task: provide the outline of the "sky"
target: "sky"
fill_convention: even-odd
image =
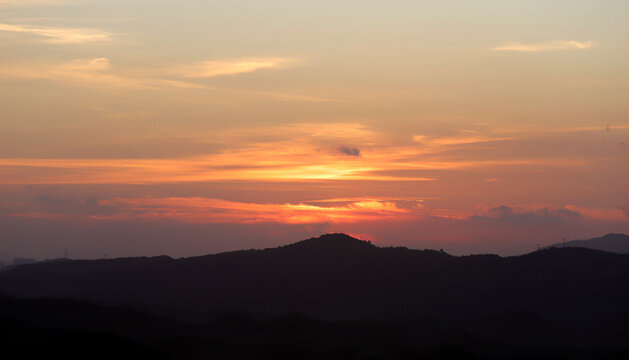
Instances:
[[[629,2],[622,0],[359,1],[243,0],[221,1],[97,0],[0,0],[0,259],[7,262],[16,257],[55,258],[66,254],[74,258],[168,255],[178,257],[241,249],[274,247],[330,232],[344,232],[379,245],[443,249],[451,254],[494,253],[513,256],[566,239],[585,239],[613,232],[629,233],[629,65]]]

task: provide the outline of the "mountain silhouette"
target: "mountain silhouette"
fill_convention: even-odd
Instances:
[[[436,250],[415,250],[399,247],[379,247],[343,234],[329,234],[276,248],[238,251],[175,260],[167,256],[100,260],[71,260],[30,264],[15,267],[0,274],[0,292],[20,298],[66,298],[108,306],[124,306],[179,320],[203,322],[228,313],[240,313],[263,318],[295,313],[323,320],[370,319],[374,320],[417,319],[442,326],[484,329],[490,335],[537,341],[542,337],[566,338],[582,340],[597,339],[612,343],[621,342],[629,335],[629,256],[575,247],[546,249],[516,257],[501,257],[494,255],[454,256]]]
[[[557,248],[566,247],[580,247],[616,253],[623,254],[629,254],[629,235],[611,233],[601,237],[584,240],[576,240],[568,241],[565,243],[559,243],[548,246],[547,248],[553,247]]]
[[[557,331],[533,314],[524,312],[495,319],[487,319],[452,327],[439,323],[431,323],[423,319],[409,319],[382,321],[322,321],[300,314],[288,314],[268,319],[258,319],[242,314],[228,314],[203,323],[190,323],[167,320],[123,307],[107,307],[71,300],[49,299],[18,299],[0,295],[0,333],[3,354],[18,354],[23,358],[61,357],[67,359],[109,359],[113,358],[154,359],[347,359],[551,359],[626,359],[629,355],[629,347],[605,342],[590,336],[588,345],[566,343]]]
[[[288,250],[299,249],[299,251],[318,252],[345,252],[358,251],[376,247],[369,242],[358,239],[343,233],[335,233],[333,234],[325,234],[316,238],[312,238],[280,247],[280,249]]]

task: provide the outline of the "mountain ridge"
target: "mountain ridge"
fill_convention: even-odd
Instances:
[[[73,260],[23,265],[4,272],[0,275],[0,292],[19,297],[65,298],[107,305],[127,305],[178,318],[201,320],[232,312],[269,316],[291,313],[301,313],[321,319],[387,319],[413,316],[455,319],[476,316],[493,316],[525,309],[561,322],[584,321],[609,316],[614,312],[625,314],[624,304],[629,302],[629,290],[624,284],[629,283],[629,256],[581,248],[548,249],[513,257],[501,257],[494,255],[454,256],[437,250],[416,250],[399,247],[381,247],[341,234],[331,234],[280,247],[260,250],[248,250],[177,259],[164,256],[99,260]]]
[[[583,240],[571,240],[564,243],[558,243],[550,245],[544,248],[579,247],[621,254],[629,254],[629,235],[614,233],[609,233],[600,237]]]

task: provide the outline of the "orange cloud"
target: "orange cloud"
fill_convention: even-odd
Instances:
[[[117,198],[101,201],[100,204],[120,209],[116,215],[110,216],[92,216],[92,218],[104,220],[125,219],[166,219],[176,221],[192,223],[248,223],[271,222],[291,224],[334,223],[407,218],[415,215],[410,209],[398,207],[394,200],[379,200],[367,199],[326,206],[303,203],[287,203],[283,204],[265,203],[249,203],[198,197],[179,197],[153,198]]]
[[[521,157],[516,154],[502,158],[486,159],[475,157],[472,152],[459,152],[453,155],[452,150],[454,146],[464,145],[470,149],[478,143],[496,143],[513,138],[496,135],[470,135],[442,137],[416,135],[413,142],[387,139],[376,131],[358,123],[339,123],[317,124],[302,123],[273,127],[232,130],[217,134],[211,144],[223,150],[210,154],[177,158],[121,159],[24,159],[12,158],[0,159],[0,184],[134,184],[227,181],[232,180],[257,181],[304,181],[327,180],[380,181],[437,181],[434,171],[469,171],[473,169],[502,169],[506,167],[548,168],[566,168],[586,166],[592,159],[580,157],[557,157],[551,156]],[[75,71],[99,72],[110,67],[107,59],[94,59],[86,62],[78,62],[63,70],[73,76]],[[211,142],[202,137],[189,140],[198,143]],[[499,179],[488,177],[488,183]],[[426,177],[425,171],[433,171]]]

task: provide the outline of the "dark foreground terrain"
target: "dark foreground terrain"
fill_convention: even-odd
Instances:
[[[629,348],[591,343],[576,343],[553,337],[553,332],[536,318],[523,314],[501,319],[488,319],[472,324],[452,324],[442,325],[428,319],[417,319],[374,321],[363,320],[343,321],[318,321],[299,314],[291,314],[269,319],[255,319],[246,315],[227,314],[205,323],[186,323],[168,320],[121,307],[103,307],[77,301],[42,299],[20,300],[2,297],[0,301],[0,330],[2,353],[29,359],[61,356],[65,359],[113,359],[117,358],[152,359],[559,359],[629,359]]]
[[[0,322],[3,353],[14,353],[29,359],[61,354],[66,358],[251,359],[256,358],[291,359],[361,359],[574,358],[581,359],[629,358],[629,256],[581,248],[552,248],[517,257],[504,258],[493,255],[455,257],[439,251],[380,248],[342,234],[333,234],[274,249],[243,251],[183,259],[163,257],[86,261],[68,260],[22,265],[0,274]]]

